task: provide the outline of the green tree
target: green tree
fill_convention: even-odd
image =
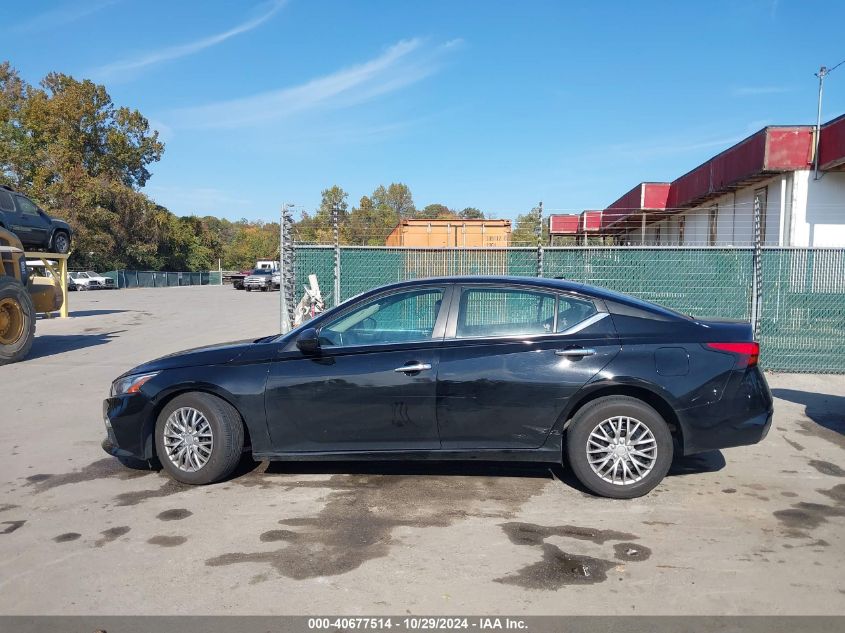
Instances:
[[[60,73],[49,73],[38,87],[29,86],[7,62],[0,69],[0,178],[31,197],[55,215],[65,218],[76,231],[71,265],[88,265],[94,262],[105,267],[159,265],[157,225],[152,221],[156,206],[138,191],[150,178],[148,166],[161,158],[164,147],[144,117],[136,110],[115,107],[104,87],[87,80],[80,81]]]
[[[332,214],[336,205],[338,209],[338,223],[341,228],[348,221],[348,205],[347,201],[348,195],[341,187],[335,185],[321,192],[321,203],[313,216],[304,211],[300,220],[294,225],[295,240],[310,243],[322,243],[327,244],[333,242]]]
[[[402,183],[392,183],[386,188],[382,185],[377,188],[373,193],[371,198],[374,207],[378,209],[387,209],[391,211],[395,219],[394,226],[400,219],[411,218],[415,216],[416,210],[411,192],[408,186]]]
[[[485,217],[484,213],[480,210],[476,208],[472,207],[465,207],[459,214],[460,217],[464,219],[484,219]]]
[[[353,208],[343,228],[343,234],[345,243],[356,245],[384,245],[386,238],[396,225],[398,221],[392,209],[386,206],[376,207],[371,197],[363,196],[360,200],[358,207]]]
[[[445,219],[458,218],[458,214],[454,211],[445,205],[437,203],[426,205],[426,207],[416,215],[420,218],[440,218]]]
[[[516,226],[512,232],[511,237],[511,245],[536,245],[538,237],[538,229],[540,225],[540,209],[536,207],[527,213],[518,216],[515,223]],[[548,244],[548,217],[544,217],[542,223],[542,236],[543,244]]]

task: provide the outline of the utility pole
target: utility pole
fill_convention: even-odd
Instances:
[[[821,66],[819,70],[815,75],[819,80],[817,114],[817,122],[815,131],[814,146],[814,180],[819,180],[819,175],[818,167],[819,163],[819,153],[820,127],[822,107],[823,89],[824,79],[830,71],[825,66]]]
[[[814,74],[819,80],[817,111],[817,121],[815,129],[814,150],[814,180],[819,180],[819,155],[820,133],[824,79],[834,70],[843,64],[844,60],[830,68],[821,66],[818,72]]]

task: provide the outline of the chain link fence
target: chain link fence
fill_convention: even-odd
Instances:
[[[114,279],[118,288],[150,288],[201,285],[221,285],[221,273],[217,271],[186,271],[176,272],[127,270],[121,269],[105,272],[103,276]]]
[[[335,267],[333,246],[296,246],[292,274],[299,296],[309,274],[316,274],[328,306],[334,304],[335,270],[339,271],[340,302],[379,285],[409,279],[453,275],[486,275],[537,276],[538,258],[542,257],[542,275],[604,287],[660,304],[697,317],[715,317],[751,320],[754,301],[753,285],[755,256],[753,248],[693,247],[562,247],[551,248],[431,249],[391,247],[339,247],[339,267]],[[845,346],[841,345],[845,324],[845,249],[765,248],[761,249],[760,274],[759,327],[763,366],[771,370],[796,372],[845,373]]]

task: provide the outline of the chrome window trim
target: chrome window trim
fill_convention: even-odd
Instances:
[[[597,312],[597,313],[576,324],[562,332],[556,333],[558,335],[571,335],[579,332],[586,328],[591,326],[609,316],[609,312]]]

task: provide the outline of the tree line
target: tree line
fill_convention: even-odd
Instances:
[[[0,184],[6,184],[32,198],[50,214],[68,221],[75,233],[69,266],[99,269],[192,270],[217,269],[219,259],[225,269],[244,269],[260,258],[278,256],[279,223],[244,220],[235,221],[209,216],[178,216],[149,198],[142,189],[151,177],[150,166],[161,159],[166,147],[140,111],[115,105],[104,86],[60,73],[50,73],[36,86],[26,83],[8,61],[0,64]],[[304,212],[294,225],[294,239],[304,243],[332,243],[332,211],[337,205],[340,243],[356,245],[383,245],[386,237],[402,218],[484,218],[483,212],[476,208],[453,209],[439,202],[417,210],[410,188],[402,182],[376,188],[350,209],[347,193],[337,184],[322,191],[321,203],[313,213]],[[517,219],[514,239],[532,240],[531,212]]]

